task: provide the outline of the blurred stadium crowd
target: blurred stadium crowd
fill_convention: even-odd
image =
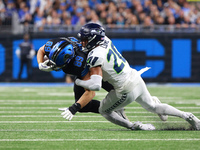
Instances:
[[[16,12],[18,15],[18,19],[21,24],[31,24],[40,27],[40,31],[44,25],[54,26],[57,25],[77,26],[81,26],[88,22],[93,22],[105,25],[111,28],[123,26],[124,27],[129,27],[137,25],[151,26],[154,25],[174,25],[177,27],[194,27],[200,25],[200,3],[190,3],[185,0],[0,0],[0,25],[7,25],[11,24],[11,20],[13,12]]]

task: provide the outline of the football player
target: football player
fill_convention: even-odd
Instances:
[[[142,107],[151,112],[158,114],[163,121],[167,120],[167,115],[174,116],[182,118],[192,125],[193,129],[200,130],[200,120],[195,116],[191,113],[182,111],[175,108],[167,104],[161,103],[157,97],[152,97],[147,88],[143,80],[140,75],[141,73],[130,67],[128,63],[118,51],[110,39],[105,35],[105,31],[103,27],[97,24],[93,23],[88,23],[81,28],[77,36],[81,39],[82,45],[89,53],[87,59],[87,64],[89,65],[90,73],[90,80],[84,80],[77,79],[75,82],[76,84],[90,90],[99,91],[101,88],[102,78],[104,82],[107,81],[114,87],[100,103],[99,111],[101,115],[111,122],[124,127],[131,129],[155,130],[155,127],[150,124],[145,125],[139,122],[133,123],[128,120],[126,120],[118,115],[115,110],[122,108],[134,101],[140,104]],[[90,86],[94,84],[96,86]]]
[[[76,76],[81,79],[87,79],[89,76],[89,70],[87,66],[86,65],[86,61],[87,55],[82,50],[82,46],[78,41],[76,38],[72,37],[67,38],[63,37],[58,38],[52,39],[46,42],[46,44],[41,47],[38,51],[37,56],[37,60],[39,65],[39,69],[43,71],[49,72],[55,70],[60,70],[60,69],[67,74],[71,74]],[[65,112],[66,108],[60,108],[60,110],[64,110],[64,114],[63,115],[67,114],[67,112],[74,114],[78,111],[81,112],[88,112],[99,113],[99,111],[100,101],[96,100],[91,100],[94,96],[94,91],[84,90],[84,88],[76,85],[74,83],[75,103],[70,107]],[[102,87],[107,91],[109,91],[114,88],[107,82],[102,82]],[[117,110],[117,113],[123,117],[123,118],[128,119],[124,113],[124,109],[119,109],[121,110]],[[80,104],[79,102],[79,98],[80,100],[81,96],[85,98],[89,100],[85,101],[80,101]],[[83,106],[85,107],[80,107]]]

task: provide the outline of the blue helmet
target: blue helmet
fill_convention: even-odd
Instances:
[[[68,41],[64,40],[57,42],[50,51],[49,55],[49,59],[53,61],[56,65],[56,66],[61,68],[63,67],[71,61],[71,60],[75,55],[74,44]]]
[[[105,36],[105,32],[104,28],[100,25],[95,23],[88,23],[81,27],[79,34],[78,32],[78,37],[81,41],[85,41],[85,40],[89,42],[86,45],[86,49],[90,50],[94,48],[96,46],[103,41],[104,41]]]

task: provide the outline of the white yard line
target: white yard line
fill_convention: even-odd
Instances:
[[[44,118],[56,118],[58,117],[59,118],[63,116],[59,115],[1,115],[0,118],[17,118],[15,117],[22,118],[27,118],[25,117],[30,118],[39,118],[37,117]],[[100,115],[94,115],[96,116],[89,115],[81,116],[77,115],[73,117],[78,118],[102,118],[102,116]],[[128,116],[130,119],[131,117],[135,118],[139,117],[140,118],[157,118],[157,115],[153,115],[155,116]]]
[[[89,131],[127,131],[130,129],[0,129],[0,132],[50,132],[48,131],[53,132],[53,131],[56,132],[70,131],[74,132],[75,131],[80,132],[78,131],[83,131],[83,132],[87,131],[91,132]]]
[[[9,109],[17,109],[15,110],[19,109],[22,110],[26,109],[31,110],[41,110],[45,109],[43,110],[51,109],[58,110],[58,107],[12,107],[8,106],[10,107],[0,107],[0,109],[4,109],[3,110],[7,109],[11,110]]]
[[[23,113],[24,114],[41,114],[54,113],[58,113],[61,111],[57,110],[59,111],[54,110],[56,111],[0,111],[0,114],[11,114],[9,113],[13,114],[11,113],[19,114]]]
[[[8,105],[13,106],[14,104],[14,106],[29,105],[29,106],[36,105],[53,105],[54,106],[58,105],[61,106],[59,105],[66,106],[66,104],[69,105],[71,104],[71,106],[74,102],[75,101],[71,102],[56,102],[52,103],[51,101],[51,103],[45,102],[33,102],[31,103],[27,101],[28,102],[24,102],[14,103],[15,102],[9,103],[0,103],[0,105],[6,105],[10,106]]]
[[[0,118],[59,118],[63,116],[60,115],[1,115]],[[102,116],[100,115],[78,115],[74,116],[74,118],[102,118]],[[129,114],[128,118],[157,118],[158,116],[154,114],[152,114],[148,116],[130,116]],[[198,115],[195,117],[199,117]]]
[[[41,99],[35,100],[30,100],[26,99],[24,100],[0,100],[0,102],[73,102],[71,101],[75,102],[75,100],[70,99],[72,100],[63,100],[65,99],[61,100],[39,100]]]
[[[43,92],[39,92],[35,94],[38,94],[36,95],[45,96],[59,96],[57,97],[62,96],[74,96],[74,94],[70,92],[60,93],[54,93],[52,92],[47,94],[49,95],[44,95],[44,93]]]
[[[23,123],[111,123],[108,121],[0,121],[0,124],[4,124],[8,123],[8,124]],[[161,121],[143,121],[141,122],[156,123],[184,123],[187,121],[169,121],[165,122]]]
[[[200,139],[199,137],[198,139],[196,138],[192,139],[0,139],[1,142],[12,142],[19,141],[23,142],[30,141],[40,141],[38,142],[43,141],[47,142],[54,141],[199,141]]]
[[[53,111],[0,111],[0,114],[13,114],[11,113],[19,114],[23,113],[24,114],[31,114],[29,113],[34,114],[42,114],[53,113],[57,113],[55,114],[62,112],[58,110],[59,111],[55,110],[56,111],[51,110]],[[127,111],[124,113],[129,114],[150,114],[152,113],[145,111],[147,112],[143,111]],[[192,111],[192,113],[200,113],[200,111]]]
[[[102,123],[108,123],[108,121],[0,121],[0,124],[8,123],[8,124],[23,123],[97,123],[95,122]]]
[[[52,102],[57,101],[74,101],[72,102],[76,101],[73,99],[69,99],[65,98],[67,99],[58,99],[60,100],[52,99],[51,100],[45,99],[30,99],[32,100],[28,99],[22,99],[24,100],[18,99],[0,99],[0,102],[21,102],[25,101],[26,103],[26,101],[30,102],[34,102],[37,101],[35,102],[42,101],[51,101],[49,102],[54,101]],[[181,99],[179,100],[167,100],[167,102],[196,102],[200,100],[194,99],[189,99],[187,100]]]
[[[175,107],[178,109],[199,109],[200,111],[200,107]],[[145,109],[139,106],[137,107],[125,107],[125,110],[128,109],[140,109],[144,110]],[[1,106],[0,108],[1,110]],[[14,108],[16,108],[15,106]],[[125,112],[126,112],[127,111],[125,111]]]
[[[56,110],[59,108],[57,107],[13,107],[7,106],[9,107],[0,107],[0,111],[2,108],[3,110],[7,109],[11,110],[9,109],[13,109],[18,110],[18,109],[22,110],[26,109],[31,110],[41,110],[45,109],[43,110],[51,109]],[[175,107],[178,109],[199,109],[200,111],[200,107]],[[125,109],[134,109],[132,110],[136,109],[140,109],[143,110],[145,109],[139,106],[137,107],[125,107]]]

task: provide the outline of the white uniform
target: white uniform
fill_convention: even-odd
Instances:
[[[108,82],[113,85],[114,89],[118,92],[125,92],[130,91],[130,86],[131,88],[137,84],[134,80],[138,74],[136,70],[131,68],[128,63],[121,55],[117,50],[110,39],[107,37],[105,37],[105,41],[99,46],[93,49],[88,55],[88,64],[90,67],[101,66],[103,74],[103,80]]]
[[[122,108],[134,101],[138,102],[143,107],[147,110],[151,112],[155,113],[161,116],[166,115],[177,116],[187,120],[186,113],[175,108],[167,104],[162,104],[158,99],[154,100],[150,94],[143,80],[140,75],[140,73],[130,67],[128,63],[121,55],[117,50],[110,39],[106,36],[103,43],[95,48],[89,52],[87,60],[87,64],[88,64],[90,68],[98,66],[101,66],[102,71],[103,75],[103,80],[108,82],[113,85],[114,89],[109,92],[105,98],[101,101],[99,111],[106,119],[118,125],[128,128],[132,129],[133,123],[123,118],[118,116],[114,111]],[[188,122],[191,124],[193,123]],[[198,126],[200,125],[195,125]]]
[[[132,102],[137,99],[139,95],[143,94],[148,95],[149,99],[151,99],[151,95],[149,94],[148,90],[145,90],[145,86],[142,79],[141,79],[140,75],[136,70],[131,68],[128,63],[121,55],[117,50],[110,39],[106,36],[105,39],[103,43],[99,46],[93,49],[88,55],[87,62],[90,68],[98,66],[101,66],[103,75],[103,80],[108,82],[113,85],[113,86],[115,90],[110,91],[107,95],[105,99],[101,102],[100,111],[106,112],[108,113],[114,110],[120,109],[121,108]],[[143,88],[134,88],[140,83],[142,87]]]

